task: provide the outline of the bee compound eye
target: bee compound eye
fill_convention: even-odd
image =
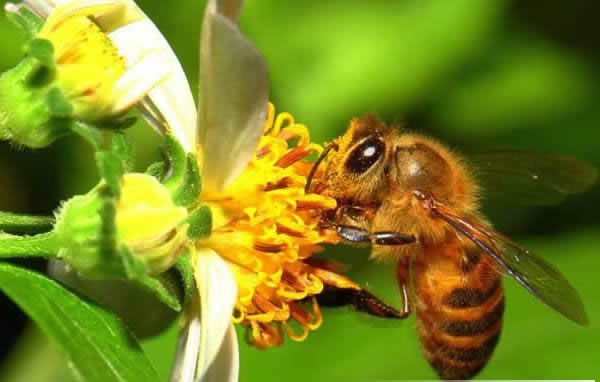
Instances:
[[[345,164],[346,168],[352,172],[357,173],[364,173],[376,163],[385,151],[385,144],[381,139],[373,137],[368,139],[353,149],[350,154]]]

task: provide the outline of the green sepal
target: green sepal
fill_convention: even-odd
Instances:
[[[119,131],[120,130],[124,130],[134,125],[137,121],[137,117],[123,117],[119,118],[115,117],[115,118],[103,120],[95,122],[96,127],[102,129]]]
[[[193,246],[190,246],[189,250],[190,256],[181,256],[177,261],[174,267],[178,272],[181,278],[184,290],[184,306],[187,306],[193,297],[196,289],[194,276],[194,272],[191,261],[191,256],[195,250]]]
[[[18,145],[22,145],[32,148],[39,148],[47,146],[59,138],[72,132],[73,120],[63,115],[66,110],[65,103],[58,94],[51,94],[54,88],[46,85],[52,78],[50,71],[35,58],[27,56],[15,67],[0,74],[0,139],[9,140]]]
[[[25,85],[31,88],[43,89],[55,79],[56,75],[56,64],[53,57],[54,51],[53,45],[50,41],[43,39],[33,39],[24,44],[24,51],[27,57],[22,61],[27,63],[28,69],[23,78]]]
[[[133,146],[130,140],[124,132],[117,131],[113,133],[112,138],[112,145],[111,150],[121,161],[123,166],[124,172],[129,172],[133,170],[134,164],[134,155]]]
[[[169,170],[162,183],[173,192],[185,183],[187,165],[187,157],[183,148],[175,137],[169,134],[165,134],[165,147],[163,152],[165,157],[165,161],[168,165]]]
[[[163,179],[167,172],[165,163],[163,162],[156,162],[152,164],[146,169],[145,173],[156,178],[157,179],[162,182]]]
[[[190,213],[186,221],[189,225],[188,232],[187,231],[188,237],[192,240],[196,240],[205,238],[209,237],[212,231],[212,214],[210,208],[207,206],[201,206]]]
[[[17,214],[6,212],[0,212],[0,231],[4,232],[20,234],[34,234],[47,232],[51,230],[55,220],[51,217],[43,216],[33,216]]]
[[[135,280],[138,282],[155,295],[159,300],[170,308],[178,312],[180,312],[182,308],[181,302],[179,300],[178,296],[174,295],[171,290],[164,285],[159,279],[146,275]]]
[[[149,275],[150,270],[148,266],[140,260],[133,256],[127,248],[121,248],[120,252],[120,256],[123,260],[125,270],[127,279],[138,283],[156,296],[159,300],[172,309],[176,311],[181,311],[181,305],[177,296],[175,295],[158,279]]]
[[[76,121],[73,125],[71,129],[72,131],[81,137],[91,145],[95,150],[99,150],[106,145],[106,137],[105,133],[100,130],[95,126],[91,124],[84,122],[80,121]]]
[[[25,53],[34,58],[41,64],[46,67],[50,69],[54,69],[56,65],[54,58],[54,48],[52,44],[49,40],[44,39],[34,38],[26,43],[24,46]]]
[[[73,197],[64,203],[57,215],[55,230],[60,246],[57,256],[72,266],[86,278],[94,279],[113,278],[125,278],[126,274],[123,259],[117,246],[116,209],[116,200],[110,186],[103,182],[86,194]]]
[[[199,200],[201,189],[201,177],[200,175],[196,156],[192,154],[187,154],[187,162],[186,171],[183,183],[173,191],[173,200],[176,205],[189,207],[195,204]]]
[[[148,170],[153,172],[152,175],[156,177],[171,191],[174,203],[178,206],[191,207],[198,201],[201,190],[201,178],[195,154],[187,154],[176,138],[170,134],[166,134],[164,153],[166,165],[153,164]]]
[[[146,276],[149,271],[148,266],[140,260],[133,256],[129,249],[124,246],[122,246],[119,251],[118,256],[122,258],[124,268],[127,279],[132,280],[142,280]]]
[[[39,33],[45,21],[34,12],[26,6],[22,4],[5,7],[7,18],[17,26],[25,33],[27,38],[32,38]]]
[[[68,117],[73,111],[73,107],[59,89],[55,87],[55,88],[50,89],[46,96],[46,101],[49,113],[53,116],[58,117]]]

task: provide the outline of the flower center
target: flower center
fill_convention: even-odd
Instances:
[[[339,275],[315,265],[311,256],[322,249],[320,244],[337,242],[337,236],[332,230],[323,228],[319,225],[322,210],[336,208],[335,200],[325,196],[304,193],[306,178],[312,166],[307,156],[322,153],[322,146],[310,142],[308,130],[305,126],[296,123],[291,115],[283,112],[276,117],[274,107],[269,105],[267,122],[255,155],[243,173],[222,193],[206,195],[202,198],[213,208],[214,226],[211,238],[201,244],[212,248],[229,263],[238,284],[238,296],[234,321],[249,328],[249,341],[259,348],[281,345],[285,333],[294,340],[302,340],[321,324],[321,315],[315,295],[321,293],[325,284],[329,284],[359,289],[357,285]]]

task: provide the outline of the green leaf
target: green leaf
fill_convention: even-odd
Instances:
[[[54,340],[63,352],[77,380],[89,382],[99,382],[116,381],[120,382],[159,381],[156,371],[143,352],[137,340],[116,317],[97,306],[82,300],[53,281],[39,274],[5,263],[0,263],[0,288],[28,314],[50,338]]]
[[[32,234],[46,232],[50,231],[54,223],[54,218],[43,216],[33,216],[23,215],[6,212],[0,212],[0,231],[12,233],[23,233]]]
[[[29,257],[56,257],[59,247],[59,245],[54,232],[50,232],[32,236],[19,236],[0,233],[0,258]]]

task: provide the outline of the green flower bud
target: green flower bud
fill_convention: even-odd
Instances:
[[[121,181],[120,197],[115,197],[106,183],[102,182],[87,194],[74,197],[65,203],[58,214],[55,229],[60,245],[59,256],[86,278],[129,278],[135,273],[155,275],[163,272],[172,266],[180,255],[185,252],[188,224],[183,222],[189,214],[185,208],[175,206],[168,190],[153,177],[143,174],[132,173],[124,175]]]

